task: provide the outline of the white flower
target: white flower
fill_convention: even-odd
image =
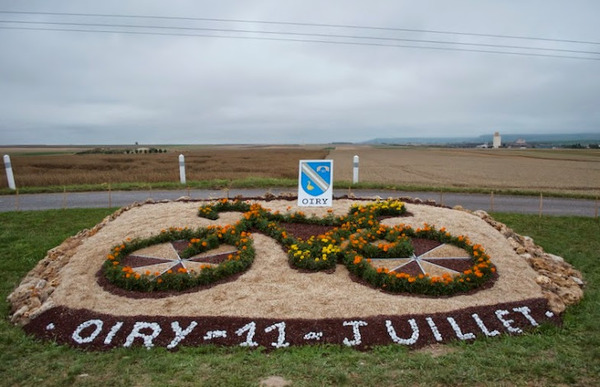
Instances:
[[[394,342],[398,344],[408,345],[412,345],[416,343],[419,337],[419,329],[415,319],[409,319],[408,321],[410,325],[413,332],[410,338],[406,339],[401,338],[397,336],[396,332],[390,320],[386,320],[386,326],[388,333]]]
[[[254,341],[253,340],[256,330],[256,323],[254,322],[250,322],[235,332],[238,336],[242,336],[243,332],[248,332],[246,339],[246,341],[240,344],[240,346],[244,346],[253,347],[258,346],[258,343]]]
[[[275,329],[278,329],[278,338],[277,342],[274,342],[270,344],[276,348],[280,348],[287,347],[291,344],[289,342],[285,342],[285,329],[286,325],[285,322],[281,322],[272,325],[266,328],[264,332],[268,333]]]
[[[112,341],[112,340],[120,328],[122,327],[123,323],[124,322],[117,322],[111,329],[104,341],[105,346],[106,345],[109,345]]]
[[[73,340],[79,344],[88,343],[93,341],[100,333],[102,329],[103,325],[103,321],[97,319],[93,319],[84,322],[78,326],[75,330],[72,335]],[[83,330],[89,327],[93,326],[94,324],[96,327],[92,334],[84,338],[80,335]]]
[[[306,334],[305,333],[304,338],[306,340],[320,340],[323,336],[323,332],[310,332]]]
[[[133,344],[134,339],[138,337],[143,339],[145,348],[149,349],[154,346],[153,341],[160,333],[162,329],[158,323],[142,322],[136,322],[131,332],[127,338],[124,347],[129,347]],[[152,334],[147,334],[140,332],[143,329],[152,329]]]
[[[368,325],[368,323],[364,321],[344,321],[342,326],[352,326],[353,330],[354,340],[349,340],[348,338],[344,338],[343,343],[348,346],[351,346],[360,345],[362,341],[360,332],[359,327]]]
[[[182,330],[180,326],[178,321],[171,322],[171,326],[176,335],[175,337],[167,347],[168,349],[172,349],[176,347],[188,334],[192,332],[197,325],[197,321],[192,321],[186,330]]]
[[[472,316],[476,322],[480,329],[486,336],[491,337],[496,336],[500,334],[500,332],[496,330],[494,330],[490,332],[487,328],[484,323],[478,315],[479,314],[473,313]]]
[[[451,325],[456,334],[456,335],[459,339],[464,340],[475,339],[475,335],[472,333],[462,333],[461,329],[455,320],[451,317],[447,317],[447,320]]]
[[[496,310],[495,313],[497,317],[502,323],[507,330],[512,333],[522,333],[522,330],[518,327],[516,328],[511,325],[514,321],[509,319],[505,319],[504,316],[510,313],[506,310]]]
[[[227,332],[224,330],[216,330],[214,331],[208,331],[204,337],[202,338],[205,340],[211,340],[215,338],[226,338],[227,336]]]

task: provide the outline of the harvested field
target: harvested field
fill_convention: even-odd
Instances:
[[[71,154],[31,156],[15,156],[11,157],[17,187],[33,187],[59,185],[143,182],[151,183],[162,182],[179,182],[178,150],[166,153],[154,154],[87,154],[83,155]],[[297,178],[298,159],[324,159],[328,151],[322,148],[279,147],[224,146],[182,151],[186,158],[186,176],[189,181],[224,179],[229,180],[249,177],[268,178]],[[7,179],[1,179],[0,188],[7,188]]]
[[[430,148],[346,146],[338,147],[329,153],[329,158],[334,160],[336,180],[352,181],[352,157],[357,154],[360,158],[360,182],[383,183],[394,185],[411,185],[431,187],[482,188],[541,192],[548,191],[567,193],[596,195],[600,194],[600,150],[534,149],[525,150],[509,149],[458,149]]]
[[[297,179],[298,161],[302,159],[334,159],[334,177],[337,182],[350,182],[352,178],[352,160],[354,155],[360,155],[360,182],[406,187],[457,188],[522,191],[571,194],[600,195],[600,150],[536,149],[465,149],[410,147],[383,147],[364,145],[338,145],[334,148],[323,145],[297,146],[254,146],[231,145],[227,146],[190,146],[168,147],[169,153],[151,154],[86,154],[26,155],[18,153],[24,150],[12,149],[12,160],[17,187],[58,186],[80,184],[177,182],[179,178],[177,156],[182,152],[186,157],[187,181],[228,180],[254,178]],[[0,188],[7,188],[6,179],[1,178]],[[57,153],[66,151],[57,147]]]

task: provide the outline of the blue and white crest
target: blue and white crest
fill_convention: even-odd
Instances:
[[[300,164],[300,169],[301,175],[300,180],[303,191],[310,196],[320,196],[328,190],[331,184],[332,170],[331,161],[302,161]]]
[[[300,160],[299,167],[298,190],[298,206],[315,206],[319,207],[328,206],[332,206],[333,182],[333,160]]]

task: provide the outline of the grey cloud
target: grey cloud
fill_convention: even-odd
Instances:
[[[0,30],[3,49],[0,53],[0,99],[0,144],[31,143],[180,143],[184,142],[221,143],[361,141],[376,137],[427,135],[480,135],[496,129],[514,132],[600,131],[600,116],[594,102],[600,100],[600,79],[597,75],[600,61],[593,61],[422,49],[236,39],[40,31]],[[600,33],[596,19],[600,6],[594,1],[571,3],[540,1],[513,2],[429,1],[336,1],[182,2],[125,1],[87,2],[55,1],[50,11],[46,2],[11,2],[9,8],[39,11],[160,15],[367,25],[591,40]],[[498,44],[498,39],[446,35],[254,24],[181,22],[149,20],[118,20],[101,18],[105,22],[212,26],[379,36]],[[510,45],[540,45],[550,48],[574,48],[572,44],[511,40]],[[576,45],[577,49],[600,51],[590,45]],[[409,42],[381,42],[414,46]],[[35,21],[52,17],[34,16]]]

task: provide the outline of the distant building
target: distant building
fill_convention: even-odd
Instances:
[[[498,131],[494,133],[493,142],[493,148],[500,148],[501,146],[501,137]]]
[[[526,149],[532,148],[534,147],[525,140],[526,139],[520,138],[515,141],[515,142],[508,145],[509,148],[513,148]]]

